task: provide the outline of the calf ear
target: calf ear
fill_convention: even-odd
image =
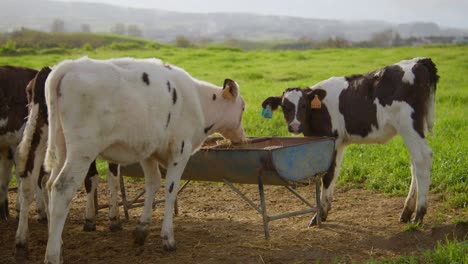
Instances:
[[[272,111],[277,110],[278,107],[281,103],[282,98],[280,97],[270,97],[266,99],[262,102],[262,108],[265,109],[267,105],[270,105]]]
[[[225,79],[223,87],[223,97],[228,100],[233,100],[238,96],[239,92],[238,84],[234,81],[230,79]]]
[[[310,105],[311,109],[320,109],[322,106],[322,100],[326,97],[326,93],[327,94],[325,90],[319,88],[317,89],[309,89],[311,90],[305,93],[307,94],[309,101],[310,99]]]

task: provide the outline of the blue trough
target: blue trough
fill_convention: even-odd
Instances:
[[[262,138],[249,138],[249,143],[240,145],[223,145],[221,138],[208,138],[200,150],[192,156],[185,169],[182,178],[188,182],[192,180],[203,181],[224,182],[238,194],[262,216],[265,230],[265,238],[269,238],[268,222],[279,219],[314,212],[318,214],[318,222],[320,226],[320,185],[322,176],[327,172],[333,160],[334,154],[334,139],[326,137],[264,137]],[[268,216],[266,209],[264,190],[263,185],[271,185],[284,186],[309,207],[307,209],[278,215]],[[309,184],[315,182],[317,207],[313,206],[303,197],[292,188],[298,184]],[[232,184],[258,184],[261,204],[260,208]],[[121,168],[121,175],[137,177],[143,176],[143,172],[137,163]],[[126,211],[129,206],[124,198],[124,207]]]

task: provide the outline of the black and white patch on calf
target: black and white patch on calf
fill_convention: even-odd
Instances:
[[[302,133],[306,136],[332,136],[336,138],[335,161],[323,180],[322,189],[323,212],[322,216],[326,219],[329,208],[330,210],[334,186],[339,173],[343,152],[347,145],[359,143],[384,143],[398,134],[403,137],[405,144],[411,155],[412,173],[412,180],[410,190],[400,220],[405,223],[411,219],[412,214],[416,211],[414,222],[422,221],[427,207],[427,198],[430,182],[430,172],[432,161],[432,152],[425,139],[426,131],[431,131],[433,125],[436,85],[439,77],[434,63],[429,58],[417,58],[410,60],[406,60],[363,75],[354,75],[346,77],[333,77],[306,89],[290,88],[286,90],[281,97],[269,97],[262,104],[263,109],[268,105],[274,110],[281,106],[289,131],[296,134]],[[315,225],[315,216],[311,223]]]

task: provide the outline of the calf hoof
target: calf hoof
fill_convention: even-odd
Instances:
[[[163,247],[164,250],[168,252],[176,251],[177,247],[176,246],[176,242],[174,241],[170,242],[167,236],[163,236],[165,237],[162,237]]]
[[[87,232],[91,232],[96,231],[96,223],[90,220],[86,219],[85,222],[84,226],[83,227],[83,231]]]
[[[410,210],[404,209],[402,213],[401,212],[400,220],[398,220],[402,223],[408,223],[410,221],[412,213]]]
[[[316,213],[311,220],[308,226],[309,227],[310,227],[314,226],[318,224],[318,217]],[[322,213],[321,216],[321,222],[325,222],[327,217],[326,217],[324,213]]]
[[[149,232],[147,228],[141,228],[137,227],[134,231],[133,233],[134,237],[134,243],[138,245],[143,246],[147,237]]]
[[[412,221],[413,224],[421,225],[423,224],[423,220],[425,213],[426,215],[426,210],[424,207],[422,210],[418,210],[416,213],[415,217]]]
[[[47,216],[43,216],[39,215],[36,217],[36,221],[41,224],[46,224],[48,223]]]
[[[28,253],[28,249],[26,244],[16,244],[15,255],[17,262],[27,260],[29,256]]]
[[[116,232],[122,230],[122,227],[120,222],[112,222],[109,226],[109,230],[112,232]]]

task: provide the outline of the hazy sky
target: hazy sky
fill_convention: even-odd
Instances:
[[[354,0],[61,0],[59,1],[77,2],[81,1],[106,3],[123,6],[149,8],[155,8],[174,11],[202,13],[211,12],[243,12],[263,14],[272,14],[316,18],[354,20],[376,19],[399,23],[406,22],[424,21],[435,22],[442,26],[468,28],[468,0]]]

